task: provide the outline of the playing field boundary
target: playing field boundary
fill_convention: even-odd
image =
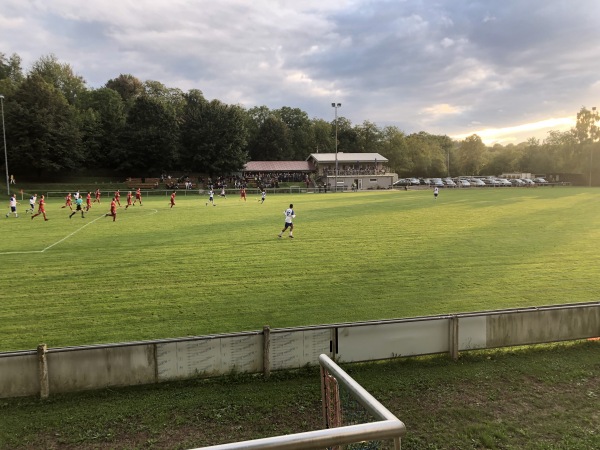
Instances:
[[[37,395],[47,397],[52,393],[69,392],[163,382],[201,377],[215,377],[237,372],[270,374],[270,370],[289,370],[317,364],[321,353],[342,363],[382,360],[391,358],[446,353],[456,360],[460,351],[467,351],[595,338],[600,336],[600,302],[582,303],[445,315],[291,328],[271,329],[266,326],[260,331],[78,347],[48,348],[42,343],[37,350],[0,353],[0,398]]]

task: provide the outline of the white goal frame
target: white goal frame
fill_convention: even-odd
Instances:
[[[401,450],[401,438],[406,432],[405,424],[395,416],[325,354],[320,354],[319,359],[320,366],[328,373],[334,376],[338,383],[371,414],[378,420],[374,422],[318,430],[306,432],[212,446],[202,448],[213,450],[293,450],[321,449],[335,447],[341,445],[367,441],[393,440],[395,450]]]

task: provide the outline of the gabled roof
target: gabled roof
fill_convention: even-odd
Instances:
[[[351,163],[356,162],[388,162],[388,159],[377,153],[351,153],[337,152],[337,159],[338,163],[341,162]],[[336,153],[312,153],[307,159],[307,161],[313,160],[317,163],[328,163],[335,162],[336,158]]]
[[[309,161],[250,161],[244,165],[244,172],[310,172],[315,170],[314,164]]]

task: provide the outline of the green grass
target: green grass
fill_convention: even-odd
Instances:
[[[143,206],[120,211],[116,222],[100,216],[109,208],[105,198],[83,219],[69,216],[56,197],[48,202],[48,223],[25,216],[26,199],[20,206],[21,218],[0,219],[0,287],[0,350],[34,349],[41,341],[53,347],[260,329],[266,324],[276,327],[403,317],[597,300],[600,191],[582,188],[521,189],[443,190],[435,202],[430,191],[386,191],[334,194],[269,195],[263,206],[252,196],[245,205],[237,196],[217,201],[218,207],[205,207],[205,197],[179,195],[176,208],[169,209],[167,196],[145,198]],[[346,370],[408,426],[403,449],[599,449],[600,345],[597,341],[517,349],[462,353],[458,362],[437,356],[344,366]],[[233,374],[228,377],[51,396],[48,400],[21,398],[0,400],[0,448],[119,448],[186,448],[315,429],[321,426],[320,387],[315,367],[294,372],[274,373],[268,382],[259,376]],[[283,223],[283,210],[293,201],[297,215],[294,240],[275,238]]]
[[[464,449],[543,450],[552,449],[585,450],[600,448],[600,418],[598,406],[600,395],[600,342],[590,341],[528,348],[462,353],[457,363],[444,356],[407,358],[375,363],[345,365],[344,369],[407,425],[407,433],[402,442],[402,449]],[[66,448],[73,449],[183,449],[312,430],[322,428],[319,371],[313,367],[298,371],[273,373],[269,381],[257,376],[235,374],[227,377],[70,394],[55,395],[45,401],[34,398],[0,399],[0,449]]]
[[[109,208],[106,198],[82,219],[76,215],[70,220],[60,200],[51,198],[47,206],[49,222],[25,216],[26,199],[20,206],[20,218],[1,219],[0,278],[3,319],[0,323],[0,351],[32,349],[42,342],[51,347],[162,338],[262,329],[262,325],[281,327],[415,316],[597,300],[600,229],[599,191],[582,188],[510,189],[444,190],[435,202],[430,191],[382,191],[336,194],[269,195],[262,206],[253,195],[244,203],[236,196],[216,200],[218,207],[205,206],[206,196],[178,195],[176,208],[169,209],[167,196],[146,197],[143,207],[120,208],[116,222],[101,216]],[[283,222],[283,210],[292,202],[296,213],[294,239],[276,239]]]

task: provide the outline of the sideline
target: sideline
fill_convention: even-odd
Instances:
[[[92,224],[98,220],[105,217],[105,214],[103,214],[92,221],[85,224],[68,235],[54,243],[41,250],[20,251],[0,252],[0,255],[29,254],[38,253],[43,253],[46,251],[70,238],[83,229]],[[143,214],[146,215],[150,215],[158,213],[158,209],[148,209],[152,212],[149,214]]]

